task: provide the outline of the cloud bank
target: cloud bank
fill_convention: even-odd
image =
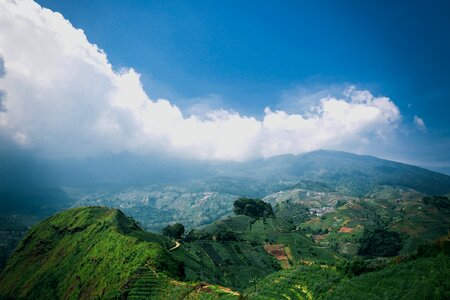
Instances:
[[[5,0],[0,3],[0,133],[16,143],[47,157],[83,157],[109,153],[131,152],[140,154],[162,152],[199,159],[240,161],[248,159],[291,153],[295,154],[322,148],[349,150],[387,137],[401,119],[398,107],[388,97],[376,97],[368,91],[361,91],[350,85],[340,96],[319,99],[303,113],[293,113],[265,108],[263,117],[259,119],[228,110],[214,110],[207,112],[205,116],[185,116],[177,106],[165,99],[151,100],[143,89],[139,74],[133,69],[115,70],[109,62],[105,53],[94,44],[90,43],[82,30],[74,28],[62,15],[42,7],[30,0],[16,1]]]

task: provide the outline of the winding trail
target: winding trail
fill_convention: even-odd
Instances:
[[[174,246],[167,251],[173,251],[180,247],[182,245],[177,241],[175,241],[176,245],[175,243],[175,246]]]

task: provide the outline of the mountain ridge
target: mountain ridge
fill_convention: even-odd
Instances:
[[[119,210],[97,206],[70,209],[52,216],[33,227],[17,247],[0,276],[0,298],[25,299],[71,299],[75,298],[94,299],[123,299],[146,296],[153,299],[164,299],[192,295],[200,295],[204,293],[199,285],[177,281],[183,276],[180,263],[169,254],[168,249],[173,246],[173,242],[167,238],[160,235],[142,231],[134,220],[126,216]],[[224,294],[235,295],[219,288],[215,291],[211,290],[211,295]]]

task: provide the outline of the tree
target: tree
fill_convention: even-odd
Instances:
[[[274,215],[272,207],[270,204],[258,199],[242,198],[238,198],[233,204],[234,211],[236,215],[245,215],[256,218],[269,217]]]
[[[179,223],[176,223],[172,225],[166,225],[168,226],[164,227],[162,232],[164,236],[167,236],[174,239],[178,239],[181,238],[185,231],[185,229],[183,225]]]

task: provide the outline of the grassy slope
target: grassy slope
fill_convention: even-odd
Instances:
[[[423,258],[408,262],[395,265],[382,270],[350,278],[345,277],[334,269],[316,265],[299,267],[294,269],[281,271],[273,274],[256,283],[246,291],[247,299],[450,299],[450,258],[445,255],[432,258]]]
[[[72,209],[50,217],[30,230],[13,254],[0,278],[0,297],[39,299],[69,299],[82,297],[86,299],[103,298],[113,298],[127,295],[133,299],[150,296],[154,299],[165,298],[169,295],[181,295],[188,296],[193,293],[203,294],[204,293],[197,285],[175,281],[171,277],[177,276],[179,264],[171,258],[166,249],[172,245],[171,241],[161,236],[141,231],[134,221],[129,219],[121,211],[100,207],[88,207]],[[153,278],[152,289],[145,289],[138,283]],[[208,296],[218,297],[221,292],[212,291]]]
[[[331,295],[331,299],[418,299],[450,299],[450,258],[445,256],[439,256],[432,258],[424,258],[409,262],[396,265],[379,271],[366,274],[350,279],[346,279],[339,284]]]
[[[379,226],[386,226],[390,230],[398,232],[404,236],[404,247],[402,251],[403,254],[411,253],[415,251],[418,244],[436,240],[445,235],[450,227],[450,210],[446,209],[438,209],[430,205],[424,205],[420,197],[416,195],[410,199],[401,198],[399,201],[389,199],[367,198],[351,202],[322,217],[313,218],[299,226],[307,232],[315,233],[320,229],[330,231],[320,240],[320,244],[331,247],[338,250],[342,253],[355,254],[358,247],[358,239],[360,238],[365,227],[372,228]],[[343,227],[348,227],[353,229],[353,233],[343,233],[338,231]]]
[[[250,286],[256,280],[284,268],[297,265],[305,261],[319,261],[333,264],[340,259],[327,249],[316,245],[301,233],[297,231],[292,231],[292,225],[283,220],[269,218],[257,220],[244,216],[237,216],[220,220],[198,231],[213,236],[218,230],[225,229],[235,232],[238,241],[228,241],[224,242],[214,241],[212,238],[183,243],[183,247],[172,253],[185,263],[186,277],[191,280],[200,280],[219,283],[241,290]],[[289,261],[278,261],[263,248],[270,244],[283,244]]]

